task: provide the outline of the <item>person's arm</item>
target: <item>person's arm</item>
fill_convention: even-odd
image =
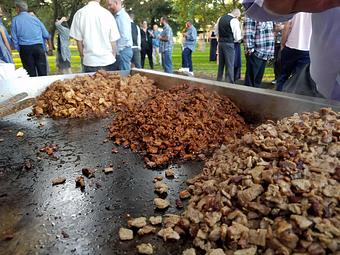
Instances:
[[[287,14],[299,12],[309,12],[313,13],[322,12],[329,9],[340,6],[340,0],[285,0],[264,0],[264,7],[269,10],[275,13],[280,14]]]
[[[7,39],[7,37],[5,32],[0,26],[0,30],[1,36],[3,40],[6,47],[11,54],[11,47]]]
[[[84,55],[83,51],[84,47],[83,45],[83,41],[80,41],[76,40],[77,44],[78,51],[81,59],[83,59]]]
[[[281,47],[282,50],[285,46],[289,35],[291,30],[291,21],[287,22],[286,22],[284,26],[284,28],[282,32]]]
[[[166,30],[165,28],[159,37],[160,40],[166,42],[169,40],[170,34],[170,30],[167,28]]]
[[[218,38],[219,34],[219,30],[218,32],[219,28],[218,30],[219,26],[220,18],[219,18],[216,23],[214,30],[215,34],[215,38]]]
[[[16,22],[15,19],[12,21],[11,30],[12,40],[14,48],[19,51],[20,50],[19,48],[19,44],[17,34]]]
[[[53,46],[51,38],[51,36],[44,25],[40,20],[38,20],[41,28],[43,39],[47,41],[48,47],[49,48],[48,53],[49,56],[53,55]]]
[[[247,55],[251,55],[254,51],[255,45],[254,40],[255,40],[256,22],[253,20],[247,17],[245,18],[244,27],[244,38],[245,54]]]
[[[194,30],[192,29],[188,29],[190,30],[186,33],[185,34],[186,40],[189,41],[195,41],[196,39],[194,34]]]
[[[135,25],[137,26],[137,44],[139,51],[141,48],[141,32],[139,26]]]
[[[240,23],[238,19],[234,18],[233,18],[230,23],[231,28],[233,33],[235,43],[236,42],[238,42],[242,40],[242,34],[240,26]]]
[[[117,54],[117,43],[115,42],[111,42],[112,50],[113,57],[114,56],[118,55]]]

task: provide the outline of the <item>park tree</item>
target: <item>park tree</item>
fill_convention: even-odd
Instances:
[[[225,1],[227,0],[210,0],[206,1],[194,0],[173,0],[173,7],[178,14],[177,19],[177,23],[184,24],[188,20],[192,20],[198,28],[204,31],[208,25],[212,25],[216,22],[219,17],[237,7],[240,7],[240,0]]]
[[[176,20],[176,16],[174,12],[172,4],[172,0],[137,0],[139,1],[133,0],[124,0],[124,5],[127,11],[130,11],[134,13],[136,22],[139,23],[144,20],[151,24],[158,24],[161,16],[167,16],[173,24]]]

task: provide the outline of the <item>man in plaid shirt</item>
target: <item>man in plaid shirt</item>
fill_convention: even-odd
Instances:
[[[264,73],[267,61],[273,58],[274,56],[275,41],[274,34],[274,26],[273,22],[260,22],[253,19],[246,15],[244,25],[244,42],[246,58],[246,70],[245,85],[255,87],[260,87]]]

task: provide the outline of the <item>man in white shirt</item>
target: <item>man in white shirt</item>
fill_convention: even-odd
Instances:
[[[288,22],[285,25],[282,36],[281,47],[282,50],[281,55],[282,71],[280,77],[277,79],[276,88],[278,91],[282,91],[285,83],[291,76],[300,71],[306,65],[310,63],[310,58],[309,54],[311,37],[312,33],[312,27],[311,14],[302,12],[297,14]]]
[[[239,42],[242,38],[240,24],[239,20],[235,16],[234,14],[230,13],[221,17],[217,22],[215,29],[215,33],[218,38],[218,46],[219,60],[217,80],[222,82],[223,73],[225,68],[225,81],[231,83],[235,83],[234,78],[234,69],[235,53],[234,42]]]
[[[120,37],[116,22],[111,13],[100,5],[100,0],[91,1],[84,7],[76,12],[75,16],[74,16],[70,31],[70,37],[74,38],[77,42],[78,50],[83,64],[84,72],[94,72],[101,69],[109,71],[113,71],[116,60],[116,42]]]

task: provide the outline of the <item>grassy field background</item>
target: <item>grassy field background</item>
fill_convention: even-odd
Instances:
[[[215,79],[217,74],[217,70],[218,66],[216,62],[209,62],[210,44],[207,43],[205,47],[198,47],[196,51],[193,54],[193,62],[195,75],[201,77]],[[76,46],[70,46],[71,52],[71,65],[73,73],[77,73],[81,72],[81,67],[80,58]],[[174,70],[178,70],[181,66],[181,48],[180,44],[175,44],[173,52],[173,60]],[[48,60],[50,67],[50,75],[56,74],[56,52],[54,52],[54,56],[49,56]],[[264,81],[269,81],[274,79],[274,74],[272,65],[269,63],[267,67],[265,72]],[[20,58],[18,52],[13,52],[13,56],[16,67],[18,68],[22,66]],[[245,64],[246,63],[245,58],[243,53],[242,56],[242,79],[244,79],[245,71],[246,71]],[[156,65],[154,70],[162,70],[161,66]],[[149,68],[148,60],[146,60],[145,68]]]

